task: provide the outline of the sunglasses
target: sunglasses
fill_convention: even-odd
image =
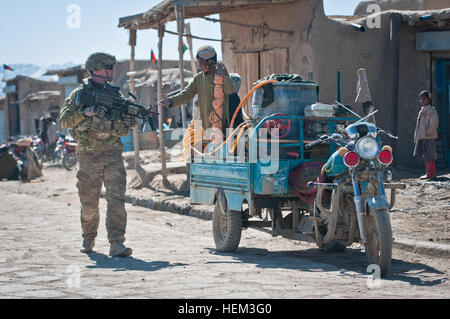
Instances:
[[[108,70],[112,70],[114,67],[114,65],[108,65],[104,67],[106,68],[104,69]]]

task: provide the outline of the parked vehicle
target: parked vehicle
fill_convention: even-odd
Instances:
[[[46,151],[45,144],[43,140],[38,136],[37,135],[33,137],[32,146],[33,151],[36,153],[41,164],[44,162]]]
[[[315,103],[313,84],[309,83],[285,86],[293,104],[285,108],[286,98],[277,100],[277,94],[285,94],[275,91],[273,103],[268,106],[277,112],[270,114],[263,114],[263,118],[254,117],[246,123],[249,127],[248,142],[244,142],[245,159],[229,151],[229,145],[235,144],[235,140],[225,143],[226,161],[213,161],[205,156],[192,158],[190,166],[191,203],[196,204],[214,205],[212,229],[217,251],[234,252],[239,246],[242,230],[250,227],[277,236],[314,243],[331,251],[341,251],[356,241],[365,245],[370,264],[379,265],[381,277],[387,275],[391,264],[392,232],[388,210],[394,205],[396,188],[405,188],[404,184],[391,184],[391,174],[388,168],[392,161],[392,148],[381,145],[380,135],[393,136],[363,119],[351,117],[325,117],[312,113],[308,116],[295,114],[303,96],[311,103]],[[278,135],[269,132],[271,136],[284,136],[273,145],[267,138],[261,138],[260,131],[281,128],[290,132],[278,131]],[[279,147],[279,155],[274,159],[263,158],[260,151]],[[253,114],[261,114],[262,107],[256,105]],[[385,189],[391,189],[390,203],[387,199]],[[335,132],[336,128],[345,128],[341,135]],[[303,90],[303,92],[294,92],[290,90]],[[322,131],[327,134],[317,134]]]
[[[388,168],[393,160],[392,148],[388,145],[383,146],[379,135],[386,135],[392,138],[398,139],[391,134],[362,119],[346,128],[345,137],[340,134],[325,135],[313,142],[306,145],[307,149],[317,144],[334,143],[342,147],[333,154],[325,165],[318,182],[310,182],[308,187],[317,189],[317,196],[314,202],[313,218],[316,243],[320,246],[339,251],[356,241],[365,245],[367,255],[370,263],[379,265],[381,276],[387,276],[391,265],[392,247],[392,230],[390,221],[389,210],[394,204],[395,196],[391,196],[391,203],[389,203],[385,192],[386,185],[395,191],[395,188],[405,188],[403,184],[384,184],[391,182],[392,174]]]
[[[54,156],[54,163],[58,165],[62,164],[62,160],[64,156],[65,152],[66,135],[62,134],[59,134],[55,149]]]
[[[75,167],[78,162],[76,153],[77,143],[72,139],[66,139],[64,143],[64,154],[62,162],[65,169],[70,171],[71,170]]]

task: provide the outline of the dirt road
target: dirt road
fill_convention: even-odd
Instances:
[[[79,202],[75,186],[74,172],[67,172],[60,168],[47,168],[43,182],[24,184],[17,182],[0,182],[0,194],[4,201],[0,208],[1,247],[0,252],[0,298],[7,298],[347,298],[450,298],[449,274],[450,270],[448,259],[429,257],[394,249],[391,275],[387,279],[375,280],[367,270],[367,260],[362,250],[355,248],[336,254],[324,252],[313,245],[295,242],[251,230],[244,231],[240,247],[236,253],[224,254],[215,252],[211,229],[211,222],[191,217],[145,209],[128,205],[127,244],[135,250],[132,258],[111,258],[107,255],[109,247],[104,226],[105,200],[101,201],[101,220],[95,253],[88,256],[79,252],[81,241],[79,215]]]

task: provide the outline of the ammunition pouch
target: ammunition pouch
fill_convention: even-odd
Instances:
[[[95,117],[92,118],[92,123],[89,129],[89,135],[97,139],[101,140],[105,140],[111,137],[113,122],[104,118],[102,119]]]

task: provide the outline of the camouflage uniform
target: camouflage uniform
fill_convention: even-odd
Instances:
[[[119,137],[127,135],[129,129],[117,114],[109,112],[107,118],[89,117],[83,115],[81,106],[76,104],[76,94],[83,86],[73,91],[63,105],[60,116],[60,120],[62,128],[71,128],[73,137],[78,141],[77,152],[79,167],[76,175],[78,180],[77,184],[81,205],[81,222],[84,241],[95,240],[99,223],[99,200],[102,184],[105,184],[107,205],[106,225],[109,243],[116,241],[123,242],[126,227],[127,215],[125,207],[126,173],[122,158],[123,145]],[[84,85],[84,89],[91,90],[100,89],[89,80]]]

